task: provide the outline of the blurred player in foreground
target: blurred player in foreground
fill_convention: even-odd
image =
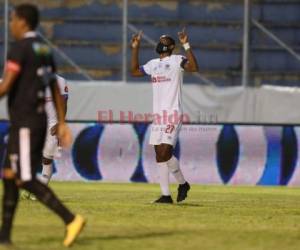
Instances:
[[[59,157],[62,148],[59,144],[59,141],[57,135],[57,131],[58,123],[56,111],[53,98],[52,97],[50,88],[46,89],[45,103],[46,101],[45,107],[47,115],[48,125],[46,139],[43,152],[43,162],[42,160],[43,166],[42,171],[41,180],[44,184],[48,185],[52,176],[53,172],[53,161],[55,157]],[[58,75],[56,76],[57,82],[62,100],[63,108],[63,112],[66,116],[67,109],[68,93],[68,86],[66,80]],[[21,195],[23,199],[29,199],[35,201],[36,197],[32,194],[24,190]]]
[[[64,222],[66,226],[66,232],[65,239],[63,243],[66,247],[70,246],[75,240],[85,224],[85,220],[79,215],[75,215],[63,205],[50,189],[36,178],[37,170],[42,162],[42,151],[45,139],[47,127],[47,118],[45,110],[45,89],[49,86],[53,95],[59,123],[57,128],[58,132],[58,136],[63,146],[70,146],[72,139],[71,131],[65,123],[63,106],[56,79],[55,70],[55,66],[50,48],[38,37],[35,31],[39,23],[39,14],[38,10],[34,5],[28,4],[21,4],[15,8],[11,15],[10,27],[11,33],[16,41],[9,53],[8,60],[6,63],[3,80],[0,85],[0,96],[8,95],[8,106],[11,125],[9,133],[9,137],[6,162],[2,174],[4,187],[4,191],[2,207],[2,225],[0,233],[0,245],[11,245],[11,231],[16,208],[18,203],[19,193],[19,189],[22,188],[35,195],[39,201],[45,205],[60,217]]]
[[[178,159],[173,154],[173,150],[176,144],[179,133],[182,123],[182,96],[181,91],[184,71],[193,72],[198,71],[198,64],[189,44],[187,35],[184,30],[178,33],[179,40],[186,52],[186,56],[176,55],[172,55],[175,48],[175,40],[171,37],[167,35],[161,36],[155,51],[159,54],[159,58],[151,60],[141,67],[139,63],[139,50],[142,32],[133,36],[131,44],[132,49],[131,68],[131,74],[136,77],[141,77],[147,75],[151,75],[153,90],[153,121],[151,129],[150,144],[154,146],[157,161],[159,168],[160,184],[162,196],[154,202],[159,203],[173,203],[169,187],[169,171],[172,173],[179,184],[177,198],[177,203],[186,199],[190,186],[181,172]],[[166,115],[169,119],[165,119]]]

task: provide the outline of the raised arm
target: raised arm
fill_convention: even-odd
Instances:
[[[140,43],[142,35],[142,31],[138,32],[140,33],[134,35],[131,42],[131,75],[135,77],[141,77],[145,75],[140,69],[139,60],[139,51]]]
[[[190,72],[196,72],[200,69],[198,69],[198,64],[196,58],[193,53],[190,45],[188,39],[188,37],[185,31],[185,27],[181,32],[178,32],[178,34],[179,40],[186,52],[186,56],[187,60],[185,64],[183,66],[185,71]]]

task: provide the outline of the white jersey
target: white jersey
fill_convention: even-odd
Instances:
[[[49,127],[54,126],[57,122],[57,115],[52,96],[50,88],[47,88],[45,94],[45,107],[48,118],[48,125]],[[57,75],[57,82],[59,87],[60,93],[66,99],[68,99],[68,87],[67,83],[65,79]]]
[[[181,91],[183,80],[183,75],[184,69],[182,68],[183,64],[186,60],[186,58],[180,55],[173,55],[160,59],[155,59],[151,60],[140,69],[152,78],[153,94],[153,114],[163,116],[164,114],[173,115],[176,111],[180,116],[182,113],[182,95]]]

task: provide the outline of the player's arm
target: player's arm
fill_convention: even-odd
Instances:
[[[142,33],[141,30],[139,33],[134,35],[131,42],[131,75],[135,77],[141,77],[145,75],[145,74],[141,69],[139,63],[139,50]]]
[[[3,78],[0,84],[0,98],[7,94],[10,90],[16,81],[21,71],[25,56],[24,49],[20,44],[15,44],[9,52],[7,62],[6,62],[4,71]]]
[[[67,99],[66,95],[61,95],[62,103],[62,108],[64,115],[64,119],[66,118],[67,108]],[[51,126],[51,131],[50,131],[52,136],[57,135],[58,123],[56,124],[52,127]]]
[[[3,78],[0,85],[0,98],[7,94],[12,87],[18,77],[20,73],[22,68],[22,64],[24,57],[23,48],[19,46],[15,45],[9,53],[7,62],[6,63]]]
[[[196,72],[199,70],[197,60],[193,53],[189,43],[187,34],[186,33],[184,28],[182,31],[178,33],[179,40],[186,52],[186,60],[183,61],[183,63],[182,67],[183,67],[185,71],[190,72]]]
[[[17,78],[19,74],[19,72],[6,69],[5,73],[4,74],[3,78],[0,83],[0,98],[6,95],[12,87]]]
[[[50,83],[50,87],[53,98],[53,101],[56,109],[58,122],[57,133],[59,139],[63,147],[68,147],[71,145],[72,141],[72,136],[71,132],[69,128],[66,124],[65,122],[66,106],[64,103],[64,99],[60,93],[59,87],[56,79],[55,79]]]

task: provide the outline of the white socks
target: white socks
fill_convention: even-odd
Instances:
[[[170,196],[169,181],[169,170],[166,162],[160,162],[162,163],[158,163],[159,179],[160,186],[162,194],[162,195],[166,196]]]
[[[184,184],[186,181],[180,169],[179,163],[176,157],[175,156],[171,156],[173,157],[168,161],[166,162],[168,167],[170,171],[173,175],[179,184]]]
[[[42,173],[41,180],[44,184],[48,185],[49,182],[51,178],[53,173],[53,169],[52,164],[43,164],[43,168]]]
[[[172,193],[170,193],[169,184],[169,172],[172,173],[179,184],[184,184],[186,181],[180,169],[178,160],[177,159],[175,156],[171,156],[173,157],[168,161],[166,162],[162,162],[158,163],[159,179],[162,195],[167,196],[168,196]]]

